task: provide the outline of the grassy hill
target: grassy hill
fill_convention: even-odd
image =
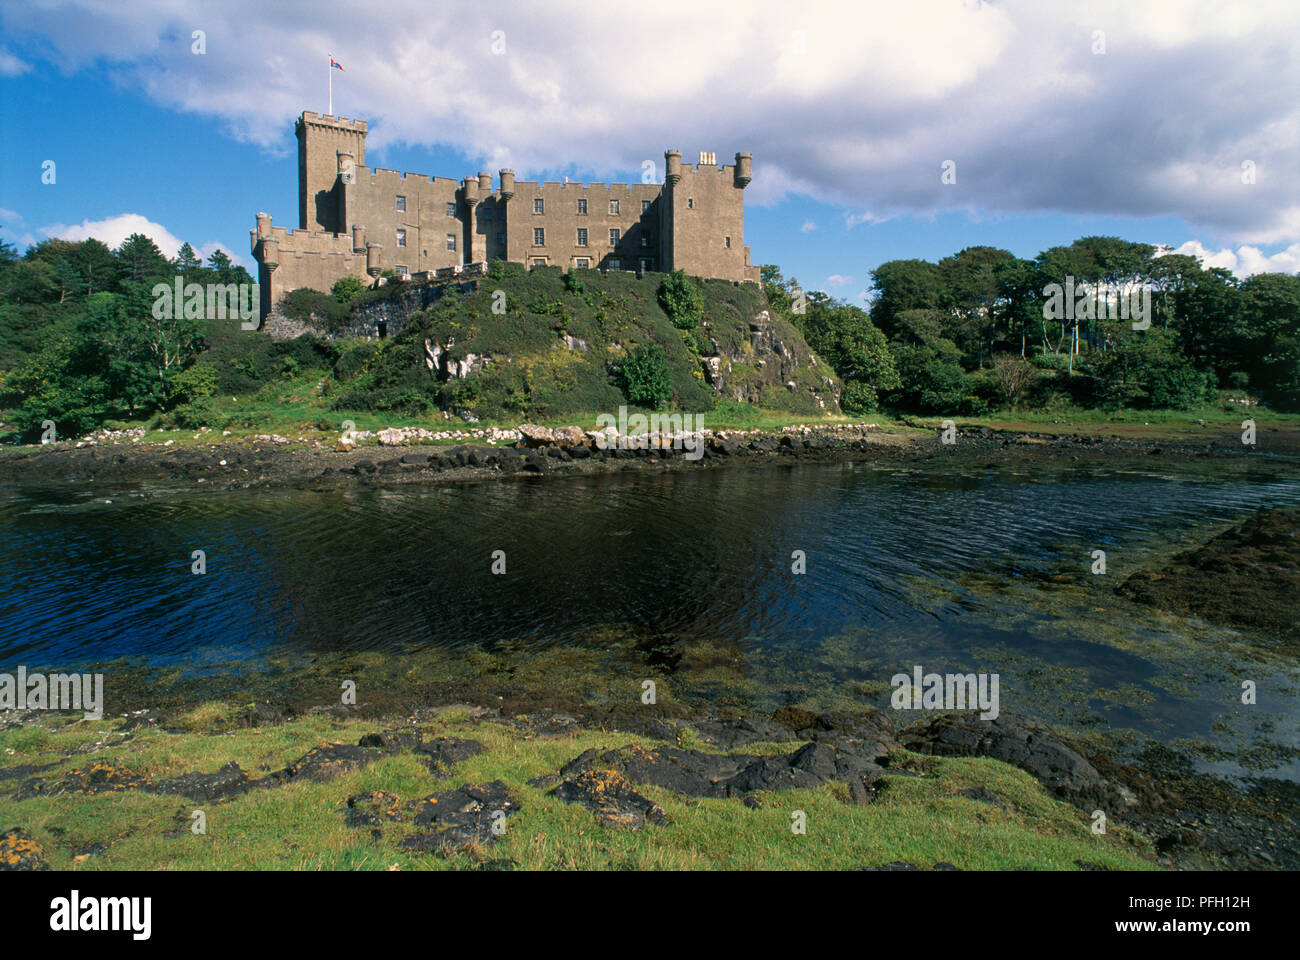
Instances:
[[[712,409],[717,400],[741,402],[802,415],[837,413],[838,384],[828,366],[818,361],[798,331],[786,320],[771,317],[761,287],[713,280],[697,281],[704,308],[704,319],[692,330],[677,329],[657,301],[662,276],[577,270],[567,277],[559,268],[524,269],[520,264],[497,263],[473,292],[463,294],[458,284],[450,284],[436,304],[413,312],[402,305],[405,297],[366,300],[352,311],[352,326],[379,323],[399,332],[354,369],[336,364],[337,408],[413,413],[434,406],[487,418],[546,419],[593,411],[613,411],[628,401],[623,375],[625,361],[638,347],[655,343],[666,355],[672,395],[666,406],[676,411],[700,412]]]

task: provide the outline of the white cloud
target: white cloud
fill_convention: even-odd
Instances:
[[[96,221],[85,220],[78,224],[54,224],[38,229],[43,237],[78,241],[94,238],[115,249],[129,236],[136,233],[143,234],[151,238],[168,258],[175,258],[183,242],[162,225],[135,213],[126,213]],[[235,263],[251,268],[251,261],[218,241],[210,241],[200,244],[191,244],[205,260],[217,249],[223,249]]]
[[[0,76],[7,77],[18,76],[29,71],[32,67],[4,49],[0,47]]]
[[[812,220],[806,220],[801,227],[801,232],[806,233],[815,231],[817,227],[816,223]]]
[[[72,241],[79,241],[94,238],[115,249],[130,235],[140,233],[150,237],[167,257],[172,258],[177,254],[182,242],[163,226],[138,214],[125,213],[97,221],[84,220],[79,224],[54,224],[40,228],[39,232],[44,236]]]
[[[1206,247],[1197,240],[1184,243],[1176,249],[1161,251],[1161,255],[1168,253],[1195,256],[1201,259],[1204,268],[1225,268],[1240,278],[1259,273],[1279,272],[1289,274],[1300,272],[1300,243],[1295,243],[1272,255],[1266,255],[1257,246],[1243,245],[1234,250],[1225,248],[1215,250]]]
[[[626,10],[577,0],[505,8],[464,0],[392,0],[375,15],[357,17],[353,3],[319,2],[306,21],[298,5],[235,0],[215,14],[201,0],[108,4],[95,0],[48,0],[0,7],[0,23],[13,50],[42,50],[62,70],[113,68],[115,78],[169,107],[213,118],[234,135],[279,152],[292,151],[291,120],[303,108],[324,110],[328,52],[348,67],[334,80],[336,111],[371,121],[371,163],[392,143],[453,146],[490,170],[508,164],[525,180],[545,168],[593,179],[624,175],[649,158],[662,169],[662,149],[754,152],[754,175],[746,202],[763,206],[794,192],[849,210],[845,226],[957,210],[1002,214],[1056,212],[1105,216],[1178,217],[1235,245],[1300,241],[1300,100],[1300,6],[1291,0],[1226,5],[1216,0],[1084,0],[1080,3],[846,0],[768,8],[736,0],[689,6],[655,25],[653,42],[628,45]],[[947,158],[957,162],[958,183],[941,185],[939,164]],[[190,32],[207,31],[207,55],[190,53]],[[1095,29],[1106,30],[1107,53],[1091,53]],[[1256,163],[1256,183],[1241,183],[1242,160]],[[504,54],[492,53],[492,33],[505,31]],[[458,177],[466,171],[419,170]]]
[[[837,287],[845,285],[852,282],[853,278],[849,276],[837,274],[832,274],[827,277],[826,282],[828,286]]]

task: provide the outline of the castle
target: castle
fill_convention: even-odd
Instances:
[[[743,235],[743,189],[751,182],[751,154],[737,152],[734,165],[716,166],[711,155],[702,154],[699,166],[682,163],[680,150],[665,151],[665,183],[621,185],[515,181],[513,170],[501,169],[496,191],[486,171],[459,181],[365,166],[366,122],[304,111],[296,123],[299,169],[299,230],[273,226],[269,214],[259,213],[250,240],[258,268],[263,318],[282,294],[303,286],[327,292],[340,277],[377,278],[387,269],[407,277],[473,275],[494,259],[538,265],[646,272],[679,269],[700,277],[759,282],[759,267],[752,266]]]

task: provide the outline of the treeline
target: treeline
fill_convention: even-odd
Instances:
[[[173,284],[179,275],[186,284],[252,284],[253,278],[219,249],[204,263],[188,242],[169,260],[149,237],[133,233],[115,251],[94,238],[79,242],[49,239],[28,249],[20,258],[11,244],[0,242],[0,409],[6,410],[6,431],[31,439],[48,419],[54,422],[60,436],[84,433],[108,419],[135,419],[187,403],[208,386],[192,384],[191,365],[210,339],[208,321],[185,317],[182,309],[163,319],[154,316],[152,289],[158,282]]]
[[[1188,409],[1215,399],[1223,391],[1252,395],[1281,410],[1300,410],[1300,277],[1270,272],[1239,280],[1223,268],[1204,269],[1197,257],[1158,254],[1155,247],[1110,237],[1086,237],[1026,260],[991,246],[969,247],[936,263],[922,260],[892,260],[873,270],[870,312],[816,292],[805,292],[773,266],[763,267],[763,282],[772,307],[796,324],[814,349],[831,363],[844,382],[843,407],[854,414],[885,408],[916,412],[979,415],[1005,406]],[[1151,307],[1146,316],[1117,316],[1120,303]]]

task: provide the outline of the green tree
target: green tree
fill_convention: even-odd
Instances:
[[[704,304],[703,297],[695,280],[680,270],[675,270],[665,276],[660,285],[658,299],[660,305],[672,323],[679,329],[689,330],[697,326],[704,319]]]
[[[191,270],[202,265],[202,259],[197,254],[188,242],[184,242],[180,248],[173,264],[178,271],[183,272]]]
[[[144,234],[135,233],[126,238],[117,251],[117,257],[123,266],[124,280],[136,283],[143,283],[158,278],[166,278],[174,272],[166,258],[153,240]]]
[[[927,261],[914,259],[889,261],[880,265],[871,273],[873,298],[871,308],[872,321],[888,336],[893,337],[897,316],[904,311],[920,309],[939,309],[945,307],[945,286],[938,266]]]
[[[623,362],[620,368],[624,391],[630,402],[639,406],[657,408],[672,398],[673,382],[667,354],[661,345],[650,343],[638,346]]]

